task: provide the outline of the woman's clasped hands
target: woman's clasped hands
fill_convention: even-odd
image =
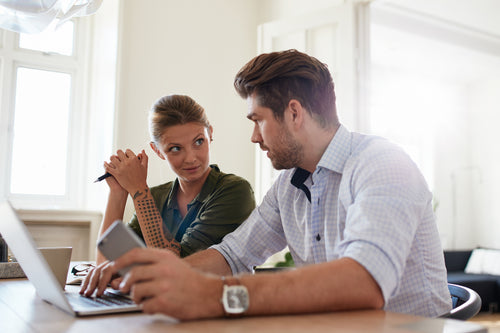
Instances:
[[[118,150],[116,154],[111,156],[109,162],[105,162],[104,165],[105,171],[109,173],[113,176],[106,179],[111,189],[116,185],[114,180],[125,190],[132,195],[138,191],[143,191],[147,186],[146,179],[147,177],[148,157],[143,149],[137,156],[132,150],[128,149],[126,151]]]

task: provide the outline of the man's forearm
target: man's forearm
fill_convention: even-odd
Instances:
[[[208,249],[193,254],[183,259],[189,263],[192,267],[204,272],[211,273],[222,276],[231,275],[232,273],[229,265],[222,254],[221,254],[216,250],[212,249]]]
[[[238,276],[239,283],[245,286],[249,294],[249,307],[244,316],[310,313],[363,309],[382,309],[384,304],[383,295],[378,285],[366,269],[354,260],[349,258],[344,258],[334,261],[276,273],[247,274]],[[199,303],[200,308],[189,308],[196,313],[204,314],[200,318],[221,316],[223,309],[221,301],[223,281],[219,278],[205,276],[203,294],[196,297],[206,299],[206,303]],[[229,275],[230,271],[227,263],[222,255],[218,251],[209,249],[183,259],[197,269],[219,275]]]
[[[247,315],[256,315],[319,312],[356,309],[378,309],[383,307],[384,301],[382,293],[377,283],[365,268],[353,259],[345,258],[334,261],[305,267],[299,269],[276,273],[261,273],[254,275],[243,275],[239,276],[240,283],[246,286],[249,292],[250,300],[250,306]],[[222,254],[213,249],[206,249],[183,259],[197,270],[222,276],[232,274],[230,267]]]
[[[349,257],[334,261],[279,273],[264,273],[251,276],[240,276],[240,282],[248,288],[250,296],[250,306],[248,310],[248,315],[320,312],[330,311],[360,309],[381,309],[384,304],[382,293],[378,285],[369,273],[358,263]]]

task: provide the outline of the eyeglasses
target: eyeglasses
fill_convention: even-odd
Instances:
[[[78,264],[72,268],[71,273],[75,276],[86,276],[91,269],[95,267],[95,265],[93,264]]]

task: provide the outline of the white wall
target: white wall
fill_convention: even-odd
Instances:
[[[307,11],[312,11],[338,4],[343,0],[316,0],[305,2],[301,0],[284,1],[280,0],[128,0],[120,2],[120,35],[118,59],[117,105],[114,150],[128,148],[137,151],[144,148],[150,157],[148,180],[150,186],[172,180],[175,176],[166,163],[155,156],[149,147],[149,135],[147,129],[147,112],[155,100],[163,95],[177,93],[190,95],[204,107],[214,128],[211,162],[219,165],[224,172],[234,173],[245,178],[255,187],[255,146],[250,141],[252,125],[246,118],[246,102],[237,95],[233,87],[234,76],[241,67],[257,54],[257,28],[259,24],[286,16],[297,16]],[[130,219],[133,208],[129,199],[124,220]]]
[[[477,238],[476,245],[496,248],[500,248],[500,207],[499,203],[500,193],[500,147],[497,143],[499,133],[498,129],[500,122],[500,97],[499,93],[500,79],[496,76],[470,87],[469,92],[473,106],[474,114],[470,124],[474,131],[473,140],[472,144],[475,148],[472,152],[472,159],[476,164],[481,166],[481,170],[480,177],[475,190],[475,202],[477,215],[470,221],[477,230]]]
[[[288,17],[298,17],[307,13],[335,6],[345,2],[344,0],[310,0],[306,1],[302,0],[261,0],[260,20],[264,23]]]
[[[86,177],[87,181],[84,193],[86,198],[85,209],[104,211],[108,193],[102,189],[107,188],[107,184],[94,184],[93,182],[103,171],[103,161],[108,159],[112,151],[113,135],[114,117],[115,110],[116,80],[118,36],[119,0],[107,0],[102,4],[97,13],[89,17],[92,21],[93,29],[91,36],[90,58],[91,70],[89,77],[88,90],[91,98],[87,101],[88,109],[87,116],[88,128],[86,146],[81,150],[86,152],[87,172]]]
[[[499,247],[500,243],[495,235],[500,225],[500,211],[495,205],[499,177],[498,173],[499,155],[491,143],[497,141],[498,101],[498,81],[500,66],[500,26],[497,20],[491,20],[491,12],[499,13],[500,2],[481,0],[473,3],[466,0],[423,0],[418,2],[410,0],[379,0],[379,4],[388,4],[386,15],[379,15],[385,11],[373,12],[370,18],[380,26],[371,26],[371,32],[376,34],[378,38],[371,37],[371,60],[398,68],[407,68],[426,79],[420,87],[426,90],[425,95],[420,96],[400,80],[400,86],[413,94],[408,99],[410,106],[418,106],[419,110],[411,115],[418,115],[424,123],[413,122],[403,136],[414,132],[425,134],[420,140],[423,154],[417,159],[439,204],[436,212],[438,225],[444,248],[472,248],[478,246]],[[386,122],[388,126],[401,130],[403,124],[394,117]],[[392,93],[399,97],[403,95],[384,85],[380,86],[382,91]],[[408,15],[406,19],[395,20],[398,14]],[[372,73],[372,81],[380,80],[380,75]],[[382,34],[388,31],[392,32],[381,39]],[[419,20],[418,24],[411,24],[412,20]],[[388,98],[392,103],[398,98]],[[458,39],[451,37],[457,32]]]
[[[382,3],[391,3],[396,6],[410,9],[416,12],[430,15],[430,16],[442,19],[449,22],[454,22],[464,26],[474,27],[478,30],[496,34],[500,31],[500,20],[498,20],[498,14],[500,10],[500,2],[497,0],[420,0],[372,0],[373,2]]]
[[[476,246],[476,238],[474,234],[474,226],[471,222],[474,215],[475,209],[471,193],[473,182],[477,181],[478,170],[471,160],[471,152],[473,145],[470,141],[470,135],[473,131],[470,125],[471,112],[468,106],[470,102],[467,86],[463,84],[448,82],[440,82],[444,86],[439,89],[440,96],[432,96],[430,102],[440,104],[430,122],[437,121],[433,145],[433,182],[429,184],[438,203],[436,213],[437,223],[444,248],[470,248]]]
[[[147,112],[153,102],[162,95],[176,93],[191,94],[206,110],[215,130],[212,152],[212,162],[219,164],[223,171],[235,173],[246,178],[254,185],[255,146],[250,142],[251,124],[245,117],[247,104],[237,96],[232,85],[235,73],[257,53],[257,28],[259,24],[286,17],[296,17],[304,13],[336,5],[343,0],[181,0],[120,0],[120,35],[118,65],[117,108],[115,134],[115,148],[145,149],[150,157],[148,184],[153,185],[175,178],[167,165],[156,157],[148,147]],[[457,108],[451,111],[464,114],[462,118],[451,121],[444,126],[437,139],[435,155],[452,157],[443,160],[434,173],[436,195],[441,203],[437,213],[439,227],[450,242],[444,247],[466,247],[478,245],[500,247],[500,238],[494,236],[500,233],[500,210],[495,210],[499,189],[498,163],[492,156],[500,156],[494,144],[493,129],[484,130],[488,125],[500,123],[499,98],[491,100],[500,83],[494,79],[464,88],[467,101],[457,101]],[[481,23],[480,30],[498,32],[498,21],[483,15],[471,15],[472,9],[464,10],[465,5],[474,5],[466,0],[425,0],[420,4],[424,7],[413,9],[436,15],[433,7],[439,6],[438,16],[446,15],[450,20],[466,24],[467,19]],[[499,4],[490,0],[479,0],[481,5],[474,8],[485,14],[496,12],[483,8]],[[413,6],[417,3],[412,0],[394,0],[399,5]],[[471,201],[462,195],[463,190],[471,192],[475,195]],[[457,177],[454,184],[449,172],[455,165]],[[457,231],[464,237],[454,242],[450,241]],[[465,112],[460,102],[475,106]],[[456,192],[457,198],[453,197],[453,186],[461,186]],[[486,165],[485,169],[475,169],[474,165]],[[131,209],[129,205],[125,219],[130,217]],[[460,211],[453,212],[453,205],[457,205]],[[454,13],[457,17],[453,19],[446,14]]]
[[[258,11],[258,1],[213,0],[209,1],[185,0],[128,0],[121,2],[121,12],[117,100],[117,116],[115,140],[115,148],[145,149],[150,159],[148,181],[150,186],[171,180],[175,177],[166,163],[155,156],[149,147],[149,137],[147,129],[147,112],[154,101],[163,95],[176,93],[190,95],[204,107],[214,128],[211,162],[219,165],[224,172],[238,174],[254,184],[255,149],[250,140],[251,122],[246,119],[246,102],[237,95],[233,87],[234,76],[244,64],[256,55],[256,35]],[[124,218],[129,219],[131,209],[130,204]]]

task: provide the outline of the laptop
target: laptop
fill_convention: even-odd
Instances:
[[[101,297],[95,297],[89,298],[81,295],[75,290],[72,292],[63,290],[57,280],[50,267],[36,245],[25,224],[21,221],[13,207],[8,201],[0,202],[0,233],[16,258],[24,272],[35,288],[39,296],[45,301],[74,316],[85,316],[127,312],[141,311],[141,307],[133,302],[130,298],[117,292],[108,291]]]

